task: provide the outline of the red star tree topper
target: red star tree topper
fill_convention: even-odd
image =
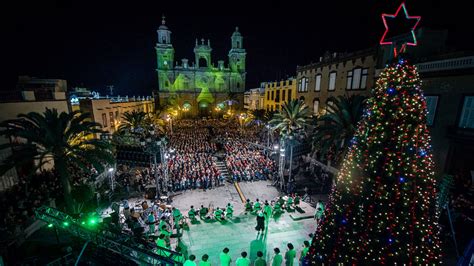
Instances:
[[[417,26],[421,19],[421,16],[410,16],[407,11],[405,4],[406,3],[402,3],[398,8],[395,14],[382,14],[382,19],[385,27],[385,31],[380,41],[380,45],[394,45],[394,52],[395,58],[399,52],[403,52],[406,48],[406,45],[415,46],[417,45],[417,40],[415,34],[415,30]],[[411,36],[411,40],[401,44],[401,48],[397,51],[397,44],[392,41],[386,40],[388,34],[390,30],[387,23],[387,19],[396,19],[402,9],[405,16],[405,20],[407,24],[408,24],[410,28],[410,32],[408,32]]]

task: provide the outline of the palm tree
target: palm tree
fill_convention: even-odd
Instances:
[[[353,95],[349,97],[347,96],[330,97],[328,100],[333,102],[333,104],[327,106],[327,113],[319,117],[313,138],[313,149],[319,151],[321,158],[326,158],[327,160],[329,154],[332,154],[333,158],[337,160],[342,158],[350,141],[352,138],[357,128],[357,124],[362,116],[366,97],[361,95]]]
[[[290,148],[290,170],[290,174],[289,178],[291,178],[292,159],[293,153],[293,147],[296,142],[304,135],[305,130],[309,125],[309,108],[303,103],[305,102],[295,99],[287,103],[282,106],[282,110],[274,114],[273,119],[269,122],[273,130],[278,130],[280,134],[281,138],[281,148],[285,147],[286,141],[288,140]],[[279,186],[283,187],[283,181],[282,179]]]
[[[255,110],[251,110],[247,112],[247,116],[244,122],[246,126],[247,125],[255,125],[259,126],[263,124],[265,120],[265,110],[261,109],[257,109]]]
[[[146,112],[133,110],[132,112],[125,112],[122,116],[123,120],[120,125],[119,130],[121,132],[135,133],[139,133],[144,130],[147,125],[146,122],[147,116]]]
[[[301,134],[305,128],[309,125],[309,108],[302,101],[294,99],[289,102],[284,104],[281,111],[275,113],[270,123],[273,127],[274,130],[278,130],[281,136],[285,139],[292,139],[297,136]]]
[[[9,120],[0,123],[0,135],[15,141],[11,144],[1,145],[0,149],[12,148],[14,152],[2,162],[0,169],[0,175],[14,167],[25,167],[35,161],[35,166],[30,169],[32,174],[47,164],[53,163],[55,169],[59,176],[64,193],[65,205],[70,212],[73,208],[73,201],[71,195],[71,174],[68,170],[68,165],[75,165],[90,173],[91,165],[100,172],[106,166],[115,162],[110,143],[93,137],[97,134],[105,133],[100,128],[100,124],[88,120],[89,114],[76,112],[68,113],[64,112],[60,113],[55,109],[47,109],[44,113],[31,112],[27,114],[20,114],[17,119]]]

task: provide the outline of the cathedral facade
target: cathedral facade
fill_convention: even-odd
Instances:
[[[166,103],[178,107],[192,115],[208,116],[216,106],[222,106],[228,104],[243,105],[243,94],[245,90],[246,62],[246,52],[243,46],[243,38],[237,27],[231,37],[231,48],[228,53],[228,65],[226,66],[224,60],[218,60],[217,65],[213,63],[211,55],[212,51],[210,40],[196,40],[194,50],[195,57],[193,62],[184,57],[179,65],[174,56],[175,52],[171,40],[171,32],[165,24],[164,17],[162,23],[158,30],[158,41],[156,46],[158,83],[160,103]]]

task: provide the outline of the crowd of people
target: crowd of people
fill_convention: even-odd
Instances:
[[[0,236],[2,240],[14,239],[24,232],[25,228],[29,226],[35,219],[34,212],[36,208],[45,205],[53,207],[62,203],[63,190],[60,184],[58,174],[53,170],[46,170],[38,173],[31,177],[25,176],[20,176],[17,184],[0,193],[0,211],[2,214],[0,220]],[[93,170],[91,173],[86,173],[75,165],[69,165],[68,170],[71,174],[71,185],[76,186],[90,182],[92,182],[97,171]]]
[[[247,181],[271,179],[275,169],[275,164],[271,159],[266,156],[262,150],[254,147],[250,144],[234,138],[230,138],[226,140],[224,145],[226,153],[226,165],[234,181]]]
[[[181,191],[191,189],[210,189],[221,185],[225,180],[224,174],[217,165],[218,157],[220,153],[232,181],[244,181],[263,180],[271,178],[276,169],[274,162],[259,148],[253,146],[251,141],[258,142],[262,141],[261,129],[252,126],[241,131],[235,123],[228,123],[217,120],[200,121],[196,120],[181,120],[174,123],[173,134],[169,135],[167,150],[171,151],[166,161],[168,165],[161,163],[156,166],[152,164],[148,167],[136,169],[132,172],[118,171],[115,179],[130,192],[130,188],[143,193],[146,187],[155,187],[158,180],[161,191]]]

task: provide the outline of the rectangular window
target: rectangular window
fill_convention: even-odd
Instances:
[[[275,102],[279,102],[280,100],[280,90],[278,90],[276,91]]]
[[[302,86],[303,78],[301,78],[300,80],[299,78],[298,87],[298,92],[301,92],[302,90]]]
[[[428,110],[427,119],[427,124],[428,126],[432,126],[434,122],[437,106],[439,96],[426,96],[427,112]]]
[[[368,68],[364,68],[362,71],[361,84],[360,88],[362,89],[366,89],[367,85],[368,73]]]
[[[109,112],[110,126],[113,127],[114,127],[114,122],[115,124],[114,118],[114,114],[113,112]]]
[[[319,75],[316,75],[315,80],[315,91],[320,91],[321,89],[321,74],[317,74]]]
[[[288,91],[288,101],[291,101],[292,99],[292,93],[291,95],[292,90],[290,88]]]
[[[360,88],[361,72],[361,68],[357,68],[353,70],[353,78],[352,89],[358,89]]]
[[[107,127],[107,118],[106,113],[103,113],[102,116],[102,123],[103,127]]]
[[[317,99],[316,98],[313,102],[313,109],[314,115],[318,115],[319,111],[319,100]]]
[[[333,72],[329,74],[329,85],[328,89],[329,91],[333,91],[335,90],[336,80],[336,72]]]
[[[286,97],[286,90],[282,90],[282,102],[284,102]]]
[[[270,91],[267,91],[267,100],[270,100]]]
[[[352,82],[353,72],[351,71],[350,70],[347,74],[347,78],[346,89],[348,90],[352,89]]]
[[[307,92],[308,90],[308,80],[309,82],[308,78],[304,78],[304,90],[302,91]]]
[[[474,128],[474,96],[467,96],[464,98],[464,102],[462,111],[459,124],[459,127],[464,128]]]
[[[115,111],[115,118],[119,120],[120,120],[119,113],[119,111]]]
[[[274,91],[271,91],[271,99],[273,102],[274,98]]]

